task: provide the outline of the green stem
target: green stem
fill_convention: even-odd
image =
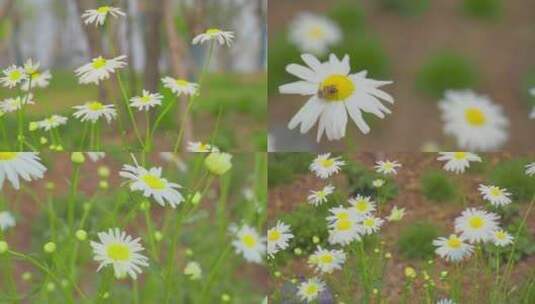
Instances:
[[[151,252],[153,256],[153,259],[159,263],[159,259],[155,241],[154,238],[154,230],[150,213],[150,209],[149,207],[144,210],[145,220],[149,233],[149,241],[151,248]]]
[[[129,117],[129,118],[134,129],[135,134],[138,141],[142,148],[144,145],[143,140],[142,140],[131,108],[129,102],[127,94],[124,87],[121,79],[120,72],[116,73],[117,78],[123,98],[125,106],[127,110]]]
[[[68,205],[68,226],[70,230],[74,229],[74,225],[75,203],[75,196],[77,191],[79,180],[79,176],[80,166],[77,164],[73,164],[74,167],[73,174],[71,181],[71,184]]]
[[[144,112],[146,113],[145,114],[146,129],[145,140],[144,151],[146,152],[150,152],[152,149],[152,145],[150,127],[150,114],[148,110]]]
[[[81,140],[80,145],[80,150],[84,150],[83,149],[85,146],[85,140],[87,136],[87,134],[89,127],[90,122],[86,122],[84,125],[84,129],[83,131]]]
[[[232,247],[230,244],[227,244],[225,249],[220,253],[214,264],[211,268],[205,284],[203,287],[202,292],[201,290],[202,299],[201,303],[209,303],[207,300],[209,295],[211,295],[211,294],[210,290],[212,286],[217,274],[219,273],[219,269],[221,268],[222,263],[226,258],[230,251],[231,251]]]

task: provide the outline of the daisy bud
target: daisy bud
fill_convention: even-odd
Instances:
[[[99,188],[103,190],[105,190],[109,188],[109,185],[107,181],[103,180],[102,179],[99,183]]]
[[[431,265],[435,262],[433,260],[429,260],[426,262],[430,265]]]
[[[377,248],[375,248],[374,251],[374,253],[378,253],[376,254],[380,253],[380,250]]]
[[[196,192],[191,199],[191,203],[194,205],[195,205],[199,204],[200,200],[201,202],[202,196],[200,192]]]
[[[391,259],[392,257],[391,253],[389,252],[388,251],[385,255],[386,260],[387,259]]]
[[[28,128],[30,132],[36,131],[38,129],[38,125],[37,122],[30,122],[29,124],[29,128]]]
[[[103,293],[101,297],[104,299],[108,299],[110,295],[109,292],[104,292],[106,293]]]
[[[446,271],[441,271],[440,276],[440,277],[444,279],[445,278],[448,276],[448,272]]]
[[[4,241],[0,241],[0,254],[2,254],[8,251],[9,249],[8,243]]]
[[[53,292],[54,291],[56,287],[54,283],[53,282],[49,282],[46,286],[46,290],[49,292]]]
[[[83,164],[85,162],[85,158],[82,152],[73,152],[71,155],[71,161],[75,164]]]
[[[150,202],[148,200],[144,200],[140,205],[140,209],[141,211],[145,211],[150,209]]]
[[[87,239],[87,232],[84,230],[77,230],[75,234],[76,237],[79,241],[83,241]]]
[[[312,240],[314,244],[318,244],[320,242],[320,238],[316,236],[315,237],[314,235]]]
[[[49,242],[45,244],[43,248],[46,253],[53,253],[56,249],[56,244],[53,242]]]
[[[377,295],[378,293],[378,289],[374,288],[372,291],[373,294]]]
[[[280,271],[276,271],[275,273],[274,271],[274,276],[278,278],[281,276],[281,272]]]
[[[160,241],[163,239],[163,235],[160,231],[156,231],[155,230],[154,235],[155,240],[159,242]]]
[[[291,279],[291,283],[294,284],[298,283],[296,282],[298,281],[294,278],[295,279]]]
[[[65,288],[67,287],[69,283],[68,280],[64,279],[61,280],[61,285],[64,289]]]
[[[43,145],[47,144],[48,141],[46,137],[40,137],[40,144]]]
[[[185,252],[187,256],[193,256],[194,253],[192,249],[188,248]]]
[[[221,299],[223,302],[230,302],[231,298],[228,294],[222,294]]]
[[[185,273],[183,274],[187,276],[192,280],[198,280],[200,279],[202,275],[202,271],[200,267],[199,263],[195,262],[188,262],[183,272]]]
[[[227,171],[231,169],[232,165],[231,160],[233,155],[226,153],[214,152],[209,154],[206,158],[204,163],[206,167],[212,174],[217,175],[224,175]]]
[[[298,256],[300,256],[302,254],[302,250],[299,248],[295,248],[294,250],[294,254]]]
[[[30,281],[32,278],[32,273],[30,272],[24,272],[21,277],[23,281]]]
[[[64,151],[64,147],[61,145],[57,145],[56,148],[56,150],[60,152],[63,151]]]
[[[55,183],[51,182],[47,182],[45,185],[45,189],[50,191],[55,189]]]
[[[110,169],[106,166],[99,166],[97,172],[99,177],[104,178],[104,179],[109,177],[110,173]]]
[[[91,208],[91,204],[87,202],[83,204],[83,210],[85,211],[89,211]]]
[[[56,145],[50,145],[49,148],[51,151],[55,151],[56,147]]]
[[[405,276],[410,279],[414,279],[416,276],[416,272],[414,268],[410,267],[405,267],[404,272]]]

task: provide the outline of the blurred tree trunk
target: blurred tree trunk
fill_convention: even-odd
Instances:
[[[173,76],[182,79],[187,79],[190,72],[190,66],[186,63],[191,61],[189,60],[185,60],[188,56],[188,49],[184,42],[180,37],[176,29],[174,15],[175,10],[173,5],[172,0],[163,0],[163,7],[166,35],[169,48],[169,54]],[[193,126],[189,115],[183,119],[186,119],[185,123],[184,140],[181,144],[184,148],[184,144],[192,140],[193,130]],[[179,113],[185,113],[188,100],[183,95],[178,101]]]
[[[13,0],[8,0],[6,1],[5,1],[3,6],[0,9],[0,20],[3,20],[9,13],[13,7],[13,5],[15,1]]]
[[[86,26],[83,22],[81,18],[79,18],[81,25],[86,37],[91,59],[102,55],[102,42],[100,34],[97,27],[91,26]],[[77,0],[75,1],[78,14],[80,16],[88,9],[93,9],[98,6],[95,0]],[[101,101],[105,101],[107,96],[105,86],[101,84],[99,86],[99,98]]]
[[[146,0],[145,5],[145,13],[146,19],[144,41],[145,39],[145,58],[144,81],[144,88],[152,92],[157,91],[160,76],[159,73],[159,65],[161,49],[161,23],[163,12],[163,0]]]
[[[134,58],[133,30],[133,14],[130,13],[132,6],[131,8],[132,1],[124,1],[124,9],[127,14],[126,21],[126,44],[125,48],[127,53],[127,57],[129,70],[130,95],[135,97],[137,90],[137,79],[134,64],[135,61]]]
[[[266,6],[267,4],[265,0],[257,0],[256,14],[257,16],[258,25],[260,32],[260,36],[258,56],[258,63],[260,69],[264,68],[266,63],[266,51],[265,53],[266,47],[266,28],[267,24],[266,15]]]

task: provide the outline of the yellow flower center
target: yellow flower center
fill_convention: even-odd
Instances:
[[[179,79],[175,80],[175,83],[180,87],[187,87],[189,84],[189,82],[185,80],[184,80]]]
[[[32,80],[34,80],[38,79],[41,75],[39,72],[35,71],[36,72],[30,73],[31,75]]]
[[[305,293],[308,295],[313,295],[317,294],[318,290],[318,287],[316,285],[310,284],[310,286],[309,284],[305,290]]]
[[[247,248],[251,248],[250,249],[255,247],[257,243],[257,241],[255,237],[249,234],[248,235],[244,235],[242,238],[242,242]]]
[[[281,234],[280,231],[276,230],[272,230],[268,232],[268,240],[271,241],[277,241],[281,238]]]
[[[151,102],[151,100],[150,96],[142,96],[141,98],[141,102],[146,104]]]
[[[483,227],[485,223],[485,221],[479,216],[474,216],[469,219],[469,226],[473,229],[479,229]]]
[[[343,101],[352,95],[355,90],[355,85],[349,77],[342,75],[331,75],[324,80],[320,85],[318,96],[322,98],[332,102],[337,101]]]
[[[375,221],[373,218],[368,218],[363,221],[363,225],[367,227],[374,227]]]
[[[495,237],[499,240],[505,240],[506,238],[506,234],[502,231],[498,231],[495,233]]]
[[[387,162],[385,164],[384,162],[383,168],[388,171],[392,170],[394,167],[393,163]]]
[[[492,196],[496,197],[504,195],[503,194],[503,192],[498,187],[492,186],[491,188],[490,186],[490,191],[489,191],[491,195]]]
[[[101,102],[95,101],[87,104],[87,108],[93,111],[98,111],[103,109],[104,107]]]
[[[323,159],[320,161],[320,165],[324,168],[329,168],[333,166],[334,164],[334,160],[332,159]]]
[[[110,11],[110,7],[108,6],[102,6],[98,8],[97,11],[98,14],[106,14]]]
[[[461,240],[458,237],[454,236],[450,236],[450,237],[447,242],[448,247],[456,249],[460,248],[462,244]]]
[[[15,70],[11,71],[11,72],[9,76],[10,80],[14,81],[18,81],[22,76],[22,72],[19,70]]]
[[[106,66],[107,62],[107,60],[100,56],[100,57],[93,59],[92,63],[92,67],[95,69],[100,69]]]
[[[14,159],[17,155],[19,153],[15,152],[0,152],[0,161],[9,160],[11,160]]]
[[[486,120],[485,114],[479,109],[477,108],[467,108],[465,112],[465,117],[468,123],[473,126],[478,127],[479,127],[485,124]]]
[[[131,254],[128,246],[124,244],[120,243],[113,243],[115,244],[110,244],[107,248],[107,253],[108,257],[115,261],[124,261],[128,260]]]
[[[336,218],[339,220],[348,220],[349,218],[349,214],[345,212],[340,213],[336,214]]]
[[[207,30],[206,30],[205,34],[212,36],[219,34],[221,31],[220,29],[212,28]]]
[[[165,182],[160,178],[156,176],[150,174],[146,174],[141,178],[145,183],[147,185],[152,189],[155,190],[161,190],[165,188]]]
[[[337,230],[341,231],[345,231],[350,230],[352,226],[352,222],[347,219],[341,219],[337,221],[336,226]]]
[[[328,264],[332,263],[334,259],[332,255],[328,254],[327,254],[320,256],[320,262],[324,264]]]
[[[356,202],[355,207],[359,212],[366,212],[369,208],[368,202],[364,200],[360,200]]]
[[[458,160],[462,160],[466,158],[466,152],[454,152],[454,159]]]
[[[322,28],[318,26],[311,27],[308,33],[310,38],[315,39],[320,39],[324,37],[325,35],[325,33]]]

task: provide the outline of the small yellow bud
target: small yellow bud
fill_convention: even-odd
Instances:
[[[404,268],[404,273],[407,278],[414,279],[416,276],[417,275],[415,269],[409,266],[408,266]]]
[[[374,288],[372,291],[372,293],[376,295],[376,293],[377,295],[379,291],[378,290],[378,289]]]
[[[99,177],[104,178],[108,178],[110,174],[110,169],[106,166],[99,166],[97,172]]]
[[[209,154],[206,158],[204,162],[206,167],[212,174],[217,175],[224,175],[227,171],[231,169],[232,165],[231,158],[232,160],[232,155],[227,153],[214,152]]]
[[[45,185],[45,189],[50,191],[55,189],[55,184],[52,182],[47,182]]]
[[[194,205],[198,205],[202,198],[202,196],[200,192],[196,192],[193,195],[192,199],[191,197],[191,203]]]
[[[78,240],[83,241],[87,239],[87,232],[85,230],[81,230],[81,229],[76,231],[75,235]]]
[[[9,250],[9,248],[8,243],[4,241],[0,241],[0,254],[3,254]]]
[[[54,291],[56,287],[54,283],[53,282],[49,282],[46,286],[46,290],[49,292],[53,292]]]
[[[160,241],[163,239],[163,235],[160,231],[156,231],[155,230],[154,235],[155,240],[159,242]]]
[[[99,183],[99,188],[103,190],[105,190],[109,188],[109,185],[107,181],[105,180],[101,180]]]
[[[32,278],[32,273],[30,272],[24,272],[21,277],[23,281],[30,281]]]
[[[282,275],[280,271],[275,271],[274,274],[275,277],[278,278],[282,276],[280,275]]]
[[[388,251],[385,255],[386,260],[387,259],[391,259],[392,258],[392,254],[389,252]]]
[[[194,253],[192,249],[188,248],[185,252],[187,256],[193,256]]]
[[[140,205],[140,209],[141,211],[145,211],[150,209],[150,202],[148,200],[144,200]]]
[[[75,164],[83,164],[85,161],[85,157],[82,152],[73,152],[71,155],[71,161]]]
[[[299,256],[303,253],[301,249],[299,248],[295,248],[294,250],[294,254],[298,256]]]
[[[40,141],[39,139],[41,145],[44,145],[48,143],[48,139],[45,137],[40,137]]]
[[[223,302],[230,302],[231,298],[230,295],[226,294],[222,294],[221,299]]]
[[[43,248],[46,253],[53,253],[56,249],[56,244],[53,242],[49,242],[45,244]]]
[[[313,236],[313,239],[312,240],[314,244],[318,244],[320,242],[320,238],[317,236]]]
[[[36,122],[30,122],[29,124],[29,128],[28,128],[30,132],[36,131],[38,128],[38,123]]]

